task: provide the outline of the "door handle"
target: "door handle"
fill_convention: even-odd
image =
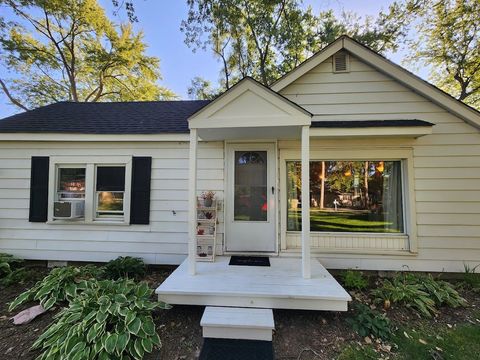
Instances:
[[[275,193],[275,189],[274,186],[271,187],[272,195],[276,194]]]

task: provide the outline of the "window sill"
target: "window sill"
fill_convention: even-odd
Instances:
[[[48,223],[46,224],[53,225],[80,225],[85,226],[92,225],[111,226],[109,225],[118,226],[130,226],[130,224],[122,221],[114,221],[100,220],[96,220],[89,222],[87,222],[83,220],[51,220],[46,222]]]

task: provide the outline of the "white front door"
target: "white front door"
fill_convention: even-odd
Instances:
[[[225,251],[230,252],[276,252],[275,204],[277,191],[275,181],[275,149],[274,144],[253,143],[243,144],[227,144],[227,184],[225,206],[225,225],[226,229],[225,240]]]

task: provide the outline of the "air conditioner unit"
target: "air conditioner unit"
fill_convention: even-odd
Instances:
[[[55,219],[71,219],[84,217],[85,199],[76,199],[74,200],[62,201],[58,201],[54,202],[54,215],[53,213]]]

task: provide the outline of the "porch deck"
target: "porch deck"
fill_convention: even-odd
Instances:
[[[271,257],[270,261],[271,267],[241,266],[232,266],[228,265],[230,257],[221,256],[216,258],[215,262],[197,262],[197,275],[191,276],[188,272],[188,264],[186,259],[156,290],[159,300],[173,305],[177,304],[190,305],[208,305],[234,307],[274,308],[289,309],[320,310],[346,311],[348,302],[352,299],[343,288],[317,260],[312,257],[311,266],[311,279],[303,279],[301,269],[301,259]]]

